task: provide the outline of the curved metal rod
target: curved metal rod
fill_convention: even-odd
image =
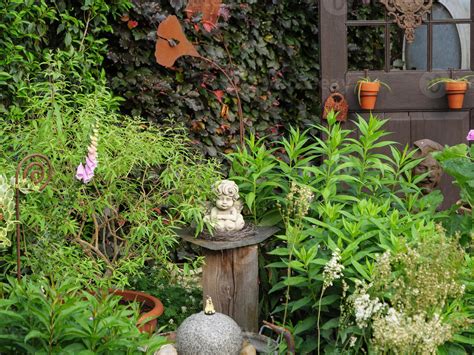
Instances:
[[[280,335],[281,334],[283,335],[286,341],[287,345],[287,353],[288,355],[292,355],[296,354],[295,350],[295,346],[294,339],[291,333],[288,329],[285,328],[266,321],[263,321],[264,324],[275,332]]]
[[[17,268],[17,279],[21,280],[21,239],[20,216],[20,193],[19,180],[21,175],[22,179],[29,179],[34,185],[38,186],[38,190],[41,191],[46,187],[51,180],[52,176],[52,167],[48,158],[42,154],[35,153],[27,156],[21,160],[17,166],[15,177],[15,185],[16,205],[15,203],[17,225],[16,223],[16,244]]]

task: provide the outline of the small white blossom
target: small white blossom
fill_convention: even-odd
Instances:
[[[326,288],[333,285],[333,281],[341,278],[343,275],[344,266],[339,262],[341,261],[340,250],[336,249],[332,254],[331,258],[325,266],[323,272],[324,284],[324,288]]]
[[[385,321],[393,327],[397,327],[400,326],[401,321],[401,317],[402,315],[397,312],[394,308],[390,307],[387,312],[386,316],[385,317]]]
[[[357,340],[357,337],[353,336],[350,339],[349,343],[349,347],[351,348],[354,347]]]
[[[385,305],[381,302],[377,299],[379,298],[371,299],[369,295],[364,293],[354,299],[354,304],[355,316],[357,325],[361,328],[367,327],[368,323],[371,319],[373,315],[377,313],[383,309]]]

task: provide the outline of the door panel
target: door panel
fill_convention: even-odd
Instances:
[[[448,108],[443,85],[428,90],[429,81],[438,77],[459,77],[470,74],[474,68],[474,37],[471,33],[474,29],[474,0],[439,1],[433,15],[428,14],[423,24],[426,35],[416,37],[418,47],[425,56],[426,65],[416,68],[405,62],[408,45],[403,36],[404,31],[397,28],[389,14],[382,8],[371,10],[376,6],[384,6],[377,2],[371,2],[371,8],[361,6],[361,2],[337,0],[320,0],[321,86],[321,96],[322,102],[335,90],[346,96],[350,111],[350,119],[354,119],[356,113],[361,113],[355,88],[357,81],[366,75],[365,66],[374,66],[367,74],[373,79],[377,78],[390,86],[391,91],[382,87],[377,100],[375,115],[388,120],[384,128],[391,133],[386,138],[400,143],[400,150],[406,145],[412,146],[416,140],[431,139],[443,145],[453,145],[466,142],[466,136],[469,129],[474,129],[474,87],[466,93],[463,110],[452,111]],[[460,44],[456,59],[451,58],[453,54],[443,43],[444,32],[440,28],[450,28],[453,36],[455,25],[458,32]],[[445,199],[444,207],[448,207],[459,198],[458,191],[445,174],[441,186]],[[441,63],[451,63],[455,59],[463,64],[454,66],[465,70],[444,68],[443,70],[437,70]],[[435,12],[441,9],[439,3],[448,9],[451,16],[440,16]],[[356,125],[347,121],[345,128],[354,129]],[[358,49],[357,45],[365,43],[366,47]],[[348,40],[348,34],[354,37],[354,33],[360,35]],[[367,53],[368,60],[364,61],[363,53]],[[362,112],[362,116],[367,117],[368,112]],[[382,153],[390,153],[387,149]],[[370,42],[372,46],[366,46]]]
[[[464,141],[470,126],[470,116],[469,111],[463,111],[459,112],[410,112],[412,139],[414,141],[426,138],[437,142],[443,145],[454,145]]]
[[[369,72],[369,76],[374,79],[377,78],[390,86],[390,90],[382,86],[377,99],[376,111],[385,111],[392,110],[396,111],[433,110],[440,110],[447,111],[449,110],[443,84],[428,90],[429,81],[438,77],[450,77],[451,72],[447,71],[426,72],[414,71],[402,71],[378,72]],[[350,109],[355,111],[359,110],[358,97],[355,89],[357,81],[364,76],[364,72],[346,72],[343,91],[349,104]],[[470,90],[466,93],[465,100],[465,107],[469,108],[469,104],[474,103],[474,90]],[[453,77],[460,77],[471,74],[471,71],[459,71],[453,71]]]
[[[388,120],[384,128],[387,132],[391,132],[386,138],[395,142],[399,143],[398,147],[401,151],[406,145],[410,145],[412,141],[410,129],[406,127],[410,127],[410,116],[408,112],[393,112],[389,113],[385,113],[384,118]],[[390,151],[385,153],[390,154]]]

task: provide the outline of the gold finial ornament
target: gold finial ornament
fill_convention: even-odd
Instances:
[[[212,300],[212,299],[209,295],[206,300],[206,304],[205,306],[204,313],[207,315],[212,315],[216,313]]]

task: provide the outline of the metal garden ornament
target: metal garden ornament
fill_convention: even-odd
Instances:
[[[401,29],[405,30],[405,35],[407,43],[413,43],[415,39],[415,29],[420,26],[425,19],[426,14],[431,13],[431,9],[433,4],[433,0],[380,0],[380,3],[384,5],[388,11],[388,15],[393,17],[395,21]]]

